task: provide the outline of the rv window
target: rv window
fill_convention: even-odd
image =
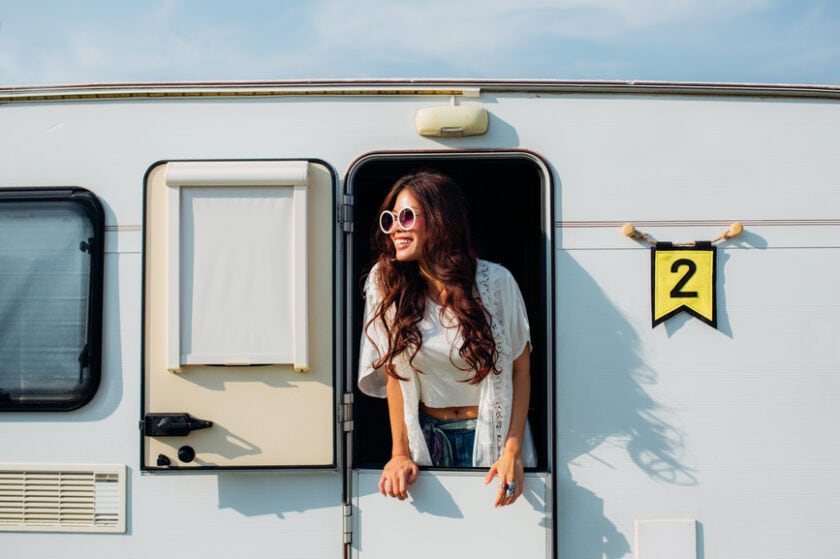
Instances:
[[[0,410],[9,411],[74,409],[91,400],[99,384],[103,242],[104,217],[100,204],[87,190],[65,189],[0,189],[0,346]]]

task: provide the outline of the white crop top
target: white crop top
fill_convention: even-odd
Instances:
[[[472,463],[477,467],[489,467],[500,458],[509,429],[513,398],[513,360],[521,355],[530,340],[529,325],[524,301],[514,278],[510,272],[500,265],[479,259],[476,274],[476,283],[481,300],[490,317],[490,325],[498,353],[497,367],[500,374],[488,374],[479,385],[480,395]],[[419,379],[429,375],[420,374],[409,367],[407,352],[403,352],[394,359],[397,374],[408,379],[399,383],[403,400],[403,413],[412,459],[419,465],[432,465],[431,458],[418,417],[419,391]],[[386,398],[386,375],[382,367],[376,368],[372,366],[389,346],[387,333],[378,318],[366,327],[361,337],[358,386],[362,393],[379,398]],[[379,278],[378,267],[374,266],[365,285],[365,325],[370,321],[381,304],[382,296],[378,288]],[[536,466],[533,442],[526,421],[526,434],[523,441],[522,460],[526,467]],[[386,309],[386,317],[393,317],[393,309]],[[464,387],[464,383],[458,383],[455,389]]]
[[[450,310],[445,310],[428,298],[424,317],[418,326],[423,342],[420,350],[413,360],[413,365],[423,373],[417,375],[420,399],[427,406],[437,408],[459,406],[477,406],[480,398],[480,385],[466,382],[476,374],[460,356],[459,352],[463,339],[459,331],[457,320]]]

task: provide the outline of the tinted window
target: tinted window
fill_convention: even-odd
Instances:
[[[100,204],[91,193],[78,189],[40,190],[0,190],[0,410],[64,410],[76,408],[90,400],[99,384],[103,238],[103,215]]]

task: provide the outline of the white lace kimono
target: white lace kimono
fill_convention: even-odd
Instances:
[[[479,260],[475,274],[480,298],[491,317],[491,328],[499,356],[497,365],[502,374],[488,374],[480,383],[480,398],[473,453],[473,467],[490,467],[501,455],[509,428],[513,394],[512,375],[512,363],[522,352],[530,341],[530,332],[526,309],[519,288],[510,272],[501,265]],[[430,466],[432,462],[419,422],[419,390],[416,372],[408,365],[408,356],[404,353],[395,358],[397,373],[408,381],[400,381],[404,403],[404,419],[407,430],[412,460],[419,465]],[[372,364],[380,358],[379,351],[385,351],[389,344],[378,319],[362,334],[358,386],[363,393],[380,398],[386,397],[384,370],[372,368]],[[368,324],[382,296],[377,289],[377,266],[371,270],[365,289],[366,306],[364,324]],[[536,466],[536,458],[530,429],[526,423],[522,452],[523,464],[527,467]],[[368,337],[374,340],[375,346]]]

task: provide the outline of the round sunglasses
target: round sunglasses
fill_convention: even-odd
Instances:
[[[423,215],[423,213],[417,212],[411,207],[404,207],[397,214],[388,210],[383,211],[380,215],[379,220],[380,229],[386,234],[390,234],[397,224],[403,230],[407,231],[412,229],[416,225],[417,217]]]

